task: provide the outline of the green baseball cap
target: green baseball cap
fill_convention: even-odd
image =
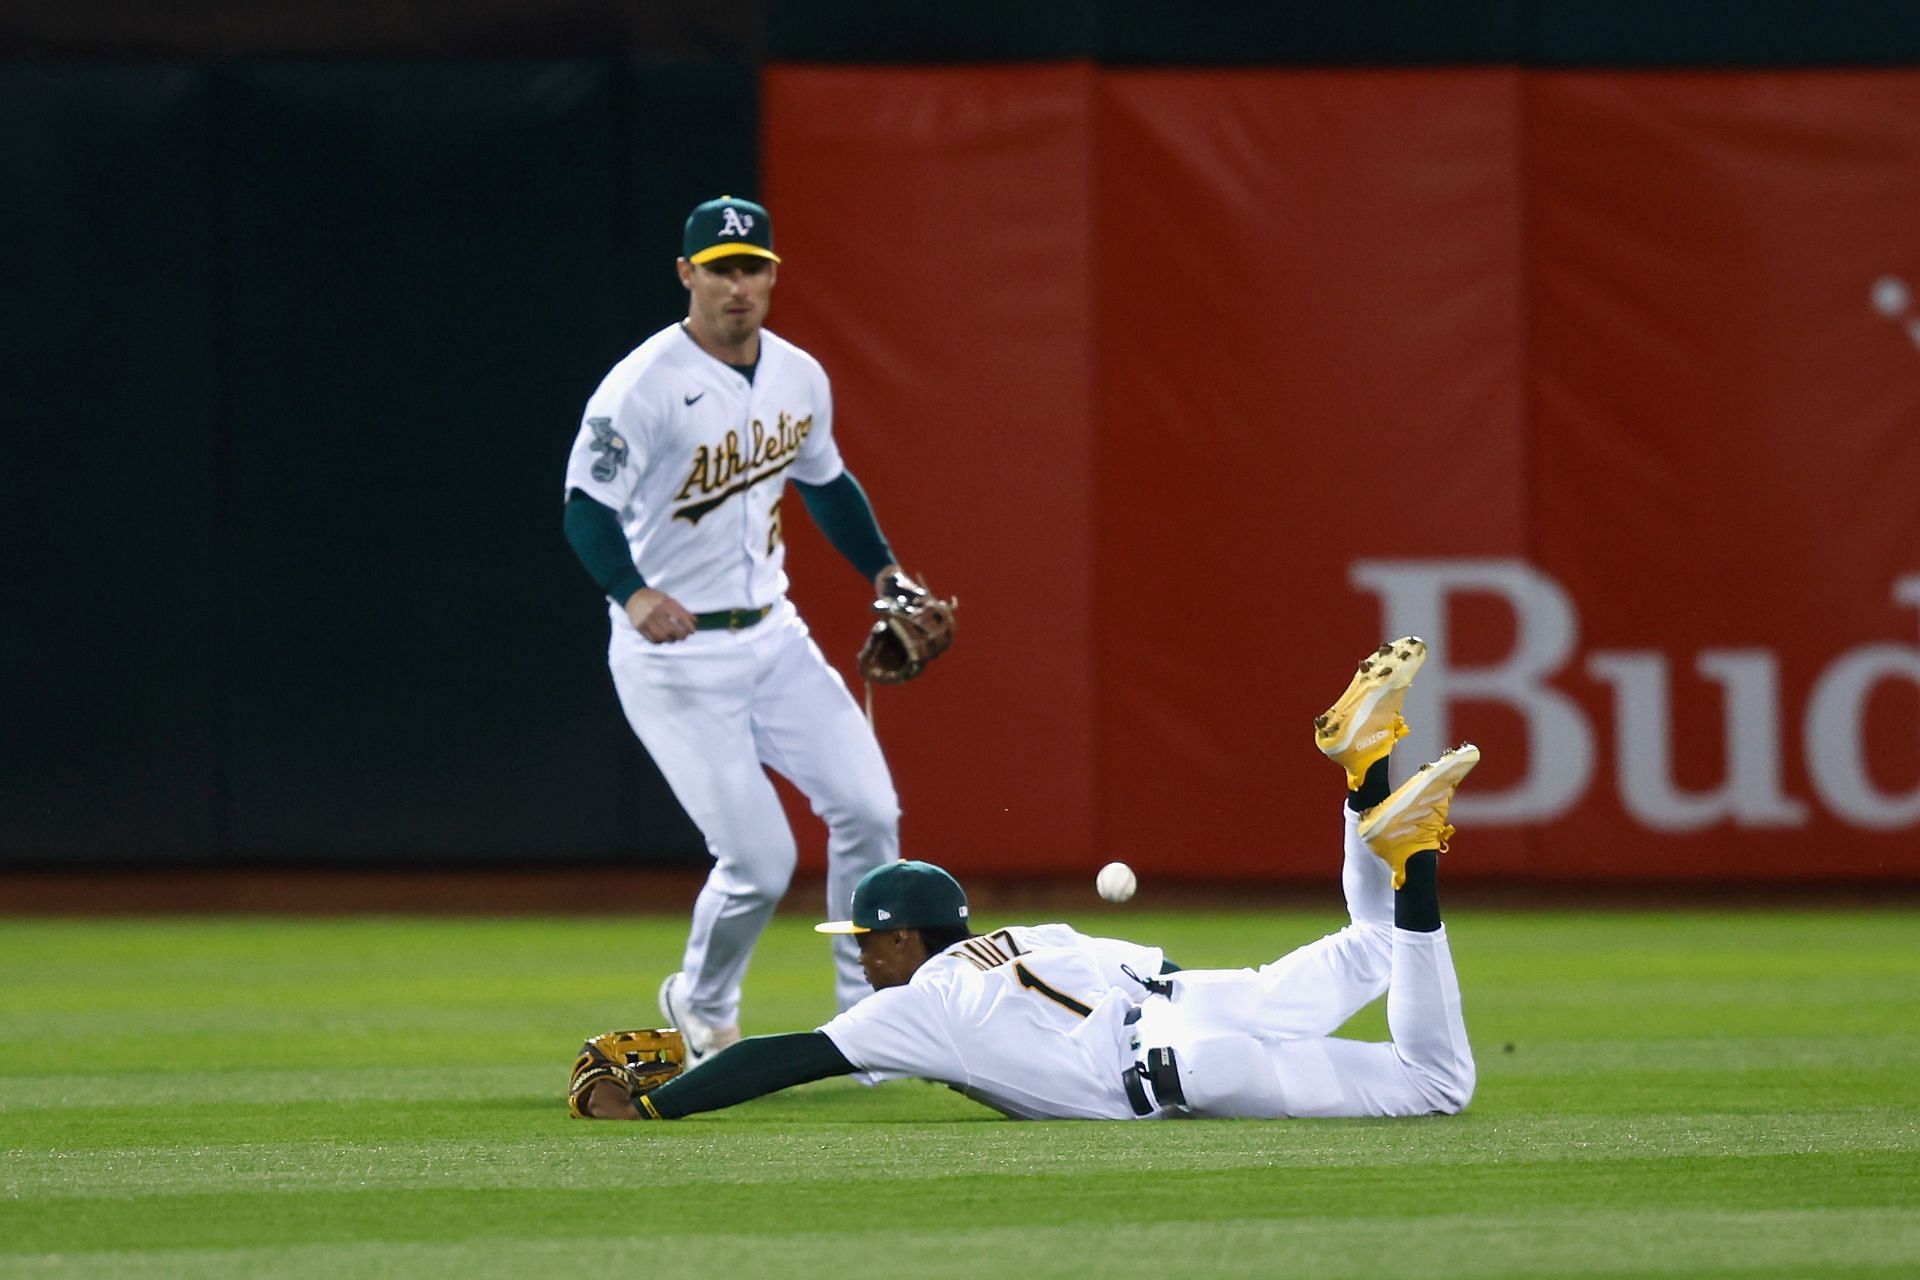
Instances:
[[[906,860],[882,865],[866,873],[857,884],[852,897],[851,919],[815,925],[816,932],[835,934],[858,934],[877,931],[963,927],[968,923],[969,909],[964,891],[952,875],[936,865],[922,861]]]
[[[777,263],[782,260],[773,251],[771,220],[765,208],[756,202],[723,196],[698,205],[687,218],[683,234],[683,256],[691,263],[702,264],[727,256],[742,255],[759,256]]]

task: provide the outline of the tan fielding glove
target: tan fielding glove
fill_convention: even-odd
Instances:
[[[928,589],[897,570],[888,574],[872,607],[877,618],[859,654],[858,667],[863,679],[875,684],[899,684],[922,674],[927,664],[951,647],[955,631],[958,600],[937,598]]]
[[[575,1118],[590,1118],[583,1106],[587,1093],[602,1080],[614,1080],[637,1104],[642,1097],[684,1072],[687,1058],[685,1039],[676,1028],[609,1031],[586,1041],[574,1064],[568,1092],[569,1112]]]

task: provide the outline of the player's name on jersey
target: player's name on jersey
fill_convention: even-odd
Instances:
[[[695,522],[721,500],[781,471],[791,464],[813,429],[813,415],[797,419],[786,412],[778,413],[771,433],[759,418],[750,423],[750,442],[743,452],[739,431],[729,430],[717,445],[698,445],[685,483],[675,496],[676,503],[697,492],[715,497],[677,510],[674,516]]]

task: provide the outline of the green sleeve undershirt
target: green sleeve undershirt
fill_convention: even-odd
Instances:
[[[794,481],[813,520],[834,547],[869,582],[896,559],[879,527],[869,500],[851,472],[845,471],[836,479],[820,486]],[[631,560],[630,550],[615,511],[578,489],[572,489],[566,501],[563,524],[566,538],[589,575],[616,604],[621,604],[647,584]]]
[[[879,572],[895,562],[895,557],[879,527],[869,499],[851,472],[844,470],[839,477],[823,485],[815,485],[794,481],[812,519],[833,546],[870,583]]]
[[[822,1031],[751,1037],[732,1045],[695,1070],[683,1074],[647,1095],[661,1119],[673,1119],[728,1107],[815,1080],[850,1074],[858,1070]],[[1181,967],[1166,959],[1160,972],[1178,972]]]
[[[613,510],[576,488],[570,491],[566,502],[563,522],[566,538],[588,573],[610,599],[622,605],[646,584],[631,559],[631,553],[617,515]]]
[[[681,1075],[646,1095],[662,1118],[671,1119],[732,1106],[795,1085],[854,1072],[855,1068],[825,1034],[817,1031],[752,1037],[737,1042],[694,1070]]]

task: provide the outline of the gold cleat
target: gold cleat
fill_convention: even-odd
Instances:
[[[1322,752],[1347,771],[1349,790],[1359,789],[1369,767],[1390,753],[1395,743],[1409,732],[1400,712],[1412,680],[1426,658],[1427,646],[1419,637],[1409,636],[1384,644],[1361,661],[1345,693],[1315,721],[1316,744]]]
[[[1426,850],[1445,851],[1455,828],[1446,822],[1450,803],[1459,784],[1480,760],[1480,750],[1472,744],[1462,744],[1422,767],[1379,805],[1368,811],[1359,824],[1359,835],[1373,853],[1393,868],[1393,887],[1397,890],[1404,884],[1406,862],[1411,855]]]

